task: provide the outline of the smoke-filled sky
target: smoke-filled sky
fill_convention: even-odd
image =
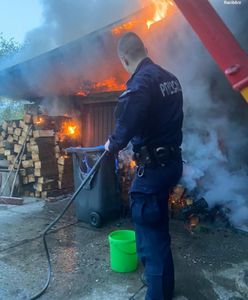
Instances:
[[[92,0],[88,1],[84,0],[33,0],[25,0],[21,1],[15,0],[0,0],[0,31],[6,37],[15,37],[25,45],[21,55],[1,66],[3,67],[23,61],[60,46],[83,36],[88,33],[101,28],[131,14],[146,5],[151,3],[152,0]],[[13,5],[13,12],[11,8]]]
[[[50,42],[51,47],[59,45],[79,37],[90,31],[97,29],[100,27],[120,18],[139,8],[139,0],[90,0],[92,1],[78,0],[75,1],[67,0],[0,0],[0,30],[6,38],[13,38],[20,43],[23,43],[33,39],[35,34],[39,34],[40,42],[45,29],[50,31],[53,36],[54,40],[47,33],[46,38]],[[41,28],[43,24],[46,28]],[[63,28],[63,32],[59,32]],[[57,33],[55,38],[54,33]],[[145,0],[143,3],[148,2]],[[32,32],[35,28],[36,30]]]
[[[40,1],[41,0],[2,0],[0,2],[0,32],[2,32],[5,38],[10,39],[8,38],[13,38],[20,43],[23,43],[27,32],[41,25],[43,21],[42,12],[42,5]]]
[[[78,0],[75,1],[67,0],[0,0],[0,30],[6,38],[14,38],[21,43],[32,39],[35,34],[41,34],[40,38],[42,39],[42,32],[49,30],[51,34],[58,33],[53,38],[47,34],[46,37],[51,43],[48,49],[54,45],[59,45],[79,37],[88,32],[97,29],[130,13],[151,2],[153,0],[90,0],[92,1]],[[219,14],[224,18],[228,15],[232,14],[237,5],[230,5],[224,4],[224,0],[213,0],[209,1],[217,8]],[[247,12],[247,0],[241,0],[241,5]],[[239,27],[243,20],[235,19],[236,27]]]

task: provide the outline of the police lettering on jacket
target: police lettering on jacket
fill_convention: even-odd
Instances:
[[[163,97],[167,96],[172,95],[174,94],[182,91],[181,87],[178,81],[176,80],[172,80],[170,81],[166,81],[162,83],[160,83],[160,89],[163,96]]]
[[[182,90],[178,79],[172,74],[155,63],[148,57],[141,61],[136,70],[127,83],[127,89],[119,96],[118,103],[115,113],[116,119],[116,124],[113,134],[109,137],[110,143],[109,148],[111,152],[116,153],[125,147],[131,141],[135,150],[144,145],[158,146],[169,145],[178,147],[182,144],[183,101]]]

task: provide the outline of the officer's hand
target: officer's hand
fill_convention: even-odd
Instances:
[[[109,151],[109,147],[110,141],[108,139],[104,146],[106,151]]]

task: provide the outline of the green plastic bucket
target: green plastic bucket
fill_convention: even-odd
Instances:
[[[135,231],[131,230],[119,230],[113,232],[109,234],[110,252],[110,266],[113,271],[120,272],[131,272],[136,270],[138,263],[137,253],[136,250]]]

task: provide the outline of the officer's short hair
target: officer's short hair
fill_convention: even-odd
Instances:
[[[146,55],[146,50],[144,45],[142,41],[138,35],[133,32],[127,32],[119,39],[118,44],[118,53],[120,57],[125,55],[126,56],[130,59],[133,60],[135,60],[141,57],[147,56]]]

